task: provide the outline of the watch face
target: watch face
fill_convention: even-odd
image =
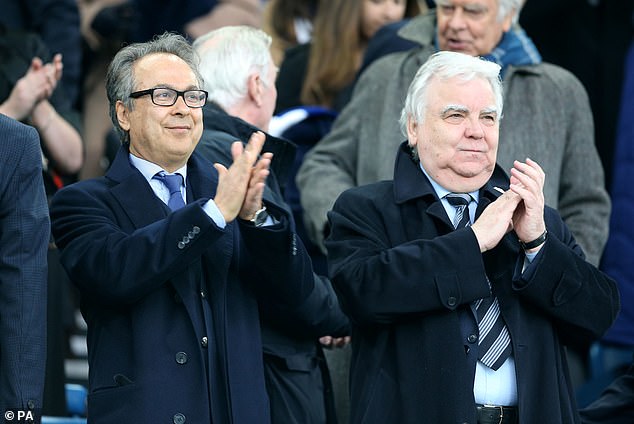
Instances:
[[[263,207],[263,208],[257,211],[252,221],[256,226],[260,226],[263,225],[268,217],[268,214],[266,210],[266,207]]]

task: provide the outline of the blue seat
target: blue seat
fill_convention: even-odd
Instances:
[[[43,416],[40,424],[86,424],[88,419],[81,417],[59,417]]]
[[[66,397],[67,409],[69,415],[74,416],[85,417],[86,413],[87,403],[86,405],[87,397],[87,389],[83,385],[77,384],[65,384]]]
[[[86,424],[87,396],[88,391],[83,385],[77,384],[65,384],[66,400],[68,415],[68,417],[44,416],[42,418],[41,424]]]

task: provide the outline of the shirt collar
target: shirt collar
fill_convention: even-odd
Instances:
[[[432,186],[439,199],[442,199],[448,194],[452,192],[443,187],[439,184],[432,178],[428,174],[420,162],[419,161],[419,166],[422,171],[428,179]],[[479,200],[479,190],[468,193],[477,204]]]
[[[150,182],[155,175],[160,172],[164,172],[166,174],[178,174],[182,175],[184,181],[186,186],[187,176],[187,164],[177,170],[173,173],[169,173],[161,168],[159,165],[138,157],[130,153],[129,155],[130,163],[137,169],[138,169],[147,181]]]

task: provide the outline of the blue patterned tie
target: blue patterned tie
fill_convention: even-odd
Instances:
[[[161,181],[169,190],[170,196],[168,203],[168,207],[173,211],[175,211],[185,206],[185,204],[181,193],[181,189],[183,178],[180,174],[166,175],[168,174],[159,173],[154,176],[154,178]]]
[[[477,300],[475,304],[479,333],[479,352],[478,359],[485,365],[496,371],[506,360],[510,355],[512,351],[509,332],[500,313],[498,299],[492,295],[491,296]],[[472,200],[470,195],[466,194],[451,193],[445,196],[450,205],[456,208],[456,213],[453,224],[456,229],[466,227],[470,224],[468,205]]]

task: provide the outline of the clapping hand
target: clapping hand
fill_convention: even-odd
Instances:
[[[243,147],[242,143],[238,141],[232,144],[233,163],[228,169],[220,163],[213,164],[219,174],[219,180],[216,195],[214,199],[226,222],[231,222],[238,216],[243,219],[251,219],[257,210],[262,207],[262,196],[272,157],[272,153],[265,153],[259,158],[265,139],[263,132],[255,132],[251,136],[247,145]]]

